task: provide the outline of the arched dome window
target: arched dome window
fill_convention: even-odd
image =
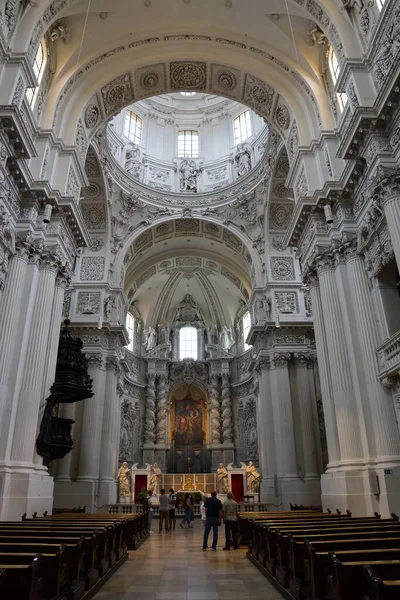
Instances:
[[[329,50],[328,60],[330,73],[332,78],[333,85],[336,85],[340,72],[340,67],[337,58],[336,54],[331,46]],[[347,102],[348,98],[346,93],[342,92],[336,94],[337,99],[340,110],[342,112]]]
[[[238,115],[233,121],[234,129],[234,137],[235,145],[243,142],[248,139],[252,135],[252,131],[250,115],[250,111],[246,110]]]
[[[133,352],[134,346],[134,318],[132,314],[128,312],[127,314],[126,321],[126,327],[128,334],[129,340],[129,344],[126,346],[129,350]]]
[[[141,118],[137,114],[130,110],[127,110],[125,116],[124,131],[124,135],[130,140],[136,144],[140,145],[142,137],[142,130],[143,122]]]
[[[246,312],[244,316],[242,318],[243,339],[244,349],[246,351],[252,347],[246,343],[246,340],[250,330],[251,326],[251,320],[250,313]]]
[[[36,99],[39,88],[44,74],[46,63],[46,48],[44,40],[42,40],[37,50],[32,67],[37,81],[37,86],[27,88],[26,93],[26,97],[30,106],[32,107]]]
[[[179,331],[179,360],[182,360],[186,358],[198,359],[198,331],[195,327],[189,326],[183,326]]]
[[[178,158],[197,158],[199,155],[199,138],[198,131],[192,130],[180,130],[178,133]]]

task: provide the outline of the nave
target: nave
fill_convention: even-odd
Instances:
[[[221,551],[224,544],[224,525],[219,530],[219,538],[217,552],[202,552],[202,542],[203,526],[201,522],[196,520],[192,530],[182,530],[178,525],[175,531],[159,534],[157,521],[153,521],[153,533],[136,552],[130,552],[129,559],[109,581],[95,597],[95,600],[258,600],[277,600],[283,598],[250,562],[246,557],[247,548],[227,552]]]

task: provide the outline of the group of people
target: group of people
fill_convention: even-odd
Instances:
[[[231,541],[234,549],[238,549],[238,540],[237,519],[238,507],[237,503],[234,499],[232,492],[227,491],[226,498],[223,504],[217,497],[217,491],[212,491],[210,497],[203,495],[200,507],[201,519],[204,526],[203,545],[203,551],[207,550],[209,534],[213,530],[212,550],[216,551],[218,540],[218,528],[223,522],[225,525],[225,545],[222,550],[230,550]],[[163,530],[163,524],[165,532],[175,529],[176,525],[176,516],[175,512],[178,500],[173,488],[170,488],[167,496],[164,489],[160,489],[159,502],[159,533],[161,534]],[[193,508],[194,502],[191,493],[186,493],[184,499],[184,515],[183,520],[180,525],[181,528],[193,528],[194,514]],[[150,534],[152,525],[155,498],[152,490],[149,490],[147,498],[145,502],[144,509],[148,514],[148,523]]]

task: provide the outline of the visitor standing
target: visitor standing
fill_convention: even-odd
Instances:
[[[148,490],[147,495],[148,496],[144,499],[143,506],[143,510],[146,514],[147,511],[148,520],[148,524],[149,534],[152,534],[151,527],[152,527],[153,513],[153,509],[152,505],[154,498],[153,500],[152,490]]]
[[[216,491],[211,491],[211,497],[205,501],[204,506],[206,510],[206,523],[204,532],[203,545],[203,551],[207,550],[209,532],[213,529],[213,535],[212,550],[216,552],[218,540],[218,527],[221,523],[223,513],[223,509],[221,501],[217,497]]]
[[[223,507],[223,514],[225,525],[225,546],[222,550],[230,550],[230,541],[232,535],[232,540],[234,549],[238,549],[238,539],[237,518],[238,506],[236,501],[234,500],[232,492],[227,492],[227,498],[224,502]]]
[[[206,524],[206,516],[205,501],[207,500],[207,496],[203,494],[202,499],[202,500],[200,504],[200,508],[201,520],[203,524],[204,528]]]
[[[169,488],[169,497],[168,495],[169,502],[169,530],[174,529],[175,529],[176,525],[176,518],[175,513],[177,497],[176,496],[173,488]]]
[[[184,517],[182,522],[180,525],[180,527],[184,528],[185,524],[187,524],[188,528],[191,527],[191,523],[192,507],[193,509],[191,498],[189,493],[185,493],[184,506]]]
[[[161,533],[163,528],[163,523],[165,523],[165,531],[168,532],[168,521],[170,504],[169,503],[169,497],[165,495],[165,489],[161,489],[159,499],[159,533]]]

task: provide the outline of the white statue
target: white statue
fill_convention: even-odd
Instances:
[[[168,344],[169,343],[170,329],[167,325],[161,324],[157,326],[159,331],[158,336],[158,343],[162,345],[164,344]]]
[[[141,153],[140,147],[134,144],[126,151],[125,160],[125,171],[133,177],[137,179],[141,179],[143,168]]]
[[[254,465],[252,461],[249,461],[248,465],[246,468],[247,488],[247,492],[252,493],[259,493],[261,476]]]
[[[128,466],[127,462],[123,462],[119,469],[117,479],[118,483],[119,497],[130,496],[131,492],[131,472]]]
[[[217,492],[221,494],[226,494],[228,490],[228,474],[226,469],[223,463],[220,463],[219,467],[217,470],[217,482],[216,484]]]
[[[193,160],[185,159],[187,160],[183,160],[180,168],[181,176],[181,191],[193,191],[197,192],[197,178],[198,172],[196,164]]]
[[[224,325],[222,328],[220,335],[220,344],[223,349],[229,351],[233,344],[234,344],[234,340],[232,334],[231,329]]]
[[[156,347],[157,343],[157,334],[154,328],[150,326],[147,333],[145,335],[145,341],[143,345],[145,346],[145,351],[149,351]]]
[[[153,491],[153,494],[159,494],[161,487],[162,474],[161,470],[158,466],[158,465],[157,461],[152,465],[151,469],[150,482],[149,489]]]
[[[111,294],[105,298],[104,303],[104,315],[106,320],[110,320],[111,316],[112,316],[113,308],[115,308],[115,299],[114,295]]]
[[[250,151],[245,144],[239,144],[235,155],[234,160],[236,171],[238,177],[243,176],[251,170],[251,158]]]
[[[207,330],[208,344],[218,344],[219,340],[219,337],[218,326],[215,324],[212,325],[207,327]]]

